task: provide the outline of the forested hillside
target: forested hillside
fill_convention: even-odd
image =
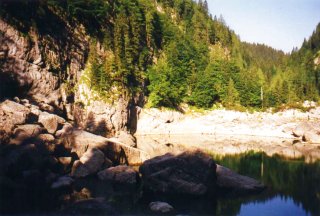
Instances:
[[[49,0],[45,1],[26,1],[18,3],[1,3],[3,16],[11,23],[27,33],[30,26],[44,32],[53,33],[54,28],[45,24],[49,13],[57,14],[65,19],[83,26],[90,37],[90,49],[85,69],[79,79],[75,82],[66,79],[68,70],[56,72],[62,82],[68,82],[72,91],[77,91],[80,85],[86,85],[94,94],[97,100],[114,101],[120,97],[131,98],[143,95],[145,104],[150,107],[169,107],[176,108],[182,103],[204,108],[209,108],[218,103],[230,108],[237,107],[272,107],[305,100],[318,100],[320,89],[319,55],[320,31],[319,25],[311,38],[305,41],[301,49],[295,50],[289,55],[264,45],[243,43],[235,33],[226,24],[222,17],[210,16],[207,1],[175,0],[81,0],[70,1]],[[21,13],[21,9],[29,12]],[[13,15],[17,19],[10,19]]]

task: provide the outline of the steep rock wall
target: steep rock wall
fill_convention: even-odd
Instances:
[[[36,104],[43,110],[61,115],[73,121],[74,120],[78,127],[85,129],[91,132],[105,136],[114,136],[118,131],[125,130],[129,130],[136,127],[132,122],[135,118],[135,107],[132,100],[126,100],[121,98],[113,104],[108,104],[100,101],[96,101],[90,105],[83,106],[79,103],[80,93],[77,85],[86,65],[90,48],[90,38],[82,24],[68,18],[62,12],[49,7],[41,7],[45,11],[43,17],[39,17],[39,15],[30,15],[30,20],[23,19],[13,12],[5,9],[0,14],[0,100],[17,96],[21,98],[28,98],[31,102]]]

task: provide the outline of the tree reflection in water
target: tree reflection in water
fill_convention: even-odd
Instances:
[[[320,215],[320,161],[310,164],[305,163],[303,159],[299,160],[286,160],[278,156],[269,157],[263,153],[258,153],[251,152],[244,154],[224,156],[225,157],[214,156],[215,160],[219,163],[243,175],[246,175],[258,179],[268,186],[267,190],[261,194],[243,199],[230,199],[228,198],[222,199],[218,202],[217,215],[236,215],[240,213],[240,209],[249,204],[255,205],[264,203],[264,206],[259,206],[262,212],[264,207],[266,212],[272,208],[271,203],[276,203],[278,210],[284,210],[287,208],[292,208],[292,203],[296,207],[302,209],[305,215]]]

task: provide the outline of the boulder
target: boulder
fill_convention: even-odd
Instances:
[[[38,106],[32,105],[31,104],[30,111],[34,116],[39,117],[39,116],[41,112]]]
[[[0,131],[3,131],[8,134],[12,133],[13,130],[16,125],[26,124],[30,114],[30,110],[24,106],[18,103],[8,100],[3,101],[5,102],[0,103]]]
[[[63,176],[59,178],[58,177],[57,181],[53,182],[51,186],[52,189],[56,189],[64,187],[70,187],[74,181],[71,177],[65,176]]]
[[[41,133],[43,129],[38,125],[34,124],[28,124],[24,125],[20,125],[15,128],[13,133],[14,137],[10,142],[12,144],[20,144],[27,139],[36,137]]]
[[[294,128],[292,132],[294,136],[299,137],[300,137],[304,136],[306,132],[315,131],[316,133],[320,132],[320,123],[316,122],[302,122]]]
[[[64,137],[72,133],[73,129],[73,126],[69,123],[65,123],[62,128],[61,130],[56,131],[55,136],[59,138]]]
[[[43,102],[39,104],[39,108],[42,110],[49,112],[54,112],[54,107],[46,103]]]
[[[261,191],[266,188],[263,184],[252,178],[238,174],[227,168],[219,165],[218,164],[216,169],[217,179],[217,187],[221,189],[223,192],[228,191],[238,194],[247,194]]]
[[[71,167],[72,169],[72,164],[73,160],[72,157],[59,157],[57,158],[59,162],[62,166],[62,167],[65,172],[68,171],[69,173],[70,169]]]
[[[40,123],[46,128],[49,133],[54,134],[57,130],[59,125],[63,124],[65,121],[64,119],[56,115],[45,112],[41,112],[39,116],[39,123]]]
[[[132,167],[124,165],[119,165],[119,166],[108,168],[98,173],[98,176],[100,180],[107,180],[112,181],[118,183],[133,184],[137,184],[138,172],[133,169]]]
[[[165,202],[155,201],[157,202],[151,202],[149,205],[150,210],[154,212],[167,213],[173,211],[174,209],[171,205]]]
[[[115,138],[110,138],[113,140],[123,143],[132,147],[136,147],[136,140],[134,136],[129,133],[124,131],[120,131],[118,136]]]
[[[59,156],[58,161],[66,167],[68,167],[70,164],[71,166],[72,158],[73,157],[60,157]]]
[[[89,149],[80,159],[81,160],[75,161],[75,162],[72,168],[72,175],[75,177],[83,177],[96,173],[101,167],[104,162],[105,158],[104,154],[100,150],[96,148],[91,148],[93,149]]]
[[[66,148],[72,148],[73,153],[74,151],[80,158],[88,149],[93,148],[97,148],[103,151],[107,151],[108,149],[108,139],[104,137],[93,134],[85,131],[79,130],[72,130],[65,138],[65,142]],[[120,151],[120,147],[119,149],[115,149],[115,151]]]
[[[47,143],[51,143],[55,141],[55,139],[53,135],[49,134],[42,134],[38,135],[37,139],[42,142]]]
[[[22,99],[20,100],[21,104],[22,104],[27,107],[31,106],[29,100],[27,99]]]
[[[116,142],[104,137],[100,136],[81,130],[72,130],[71,133],[64,137],[63,141],[65,148],[71,148],[73,153],[74,152],[80,157],[85,153],[87,149],[93,148],[97,148],[102,151],[103,151],[107,158],[108,158],[115,164],[126,164],[133,165],[140,164],[147,159],[149,159],[149,155],[145,152],[139,149],[131,147],[127,145]]]
[[[320,143],[320,129],[319,131],[313,130],[308,130],[310,131],[306,131],[303,136],[303,140],[310,143]]]
[[[176,156],[169,153],[165,155],[156,157],[146,161],[140,166],[140,171],[145,189],[155,192],[159,192],[167,194],[179,194],[202,195],[209,193],[214,192],[216,179],[216,165],[211,156],[198,151],[196,152],[186,152]]]
[[[15,137],[22,136],[35,137],[39,135],[42,131],[43,130],[42,127],[36,124],[27,124],[25,125],[20,125],[16,127],[14,131],[14,135]]]

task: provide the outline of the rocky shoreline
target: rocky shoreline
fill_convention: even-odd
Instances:
[[[140,111],[136,135],[138,148],[143,150],[154,156],[168,152],[180,152],[186,149],[200,149],[209,153],[222,155],[231,154],[238,154],[250,151],[263,152],[270,156],[277,154],[288,159],[297,159],[304,158],[308,162],[313,162],[320,159],[320,107],[316,107],[307,112],[302,112],[298,110],[286,110],[278,113],[264,112],[257,112],[253,113],[232,111],[228,110],[215,110],[200,114],[200,113],[183,114],[175,111],[163,111],[156,109],[143,109]]]
[[[293,132],[297,126],[303,123],[310,123],[315,125],[312,126],[318,133],[320,117],[320,107],[316,107],[307,112],[302,112],[298,110],[291,109],[275,113],[269,112],[255,112],[251,113],[220,109],[209,111],[202,113],[192,111],[189,110],[187,115],[177,111],[153,109],[140,109],[139,118],[137,128],[136,135],[169,134],[197,134],[220,135],[238,135],[255,136],[268,137],[291,138],[295,138],[297,134]],[[303,132],[301,133],[297,135],[303,137]],[[320,139],[315,140],[320,143]]]
[[[107,185],[124,188],[128,187],[134,190],[130,195],[138,193],[138,199],[143,192],[167,195],[217,196],[221,193],[244,194],[258,193],[266,187],[253,179],[235,173],[216,164],[211,156],[197,150],[191,151],[185,151],[179,154],[165,154],[155,157],[151,156],[147,151],[136,148],[133,136],[122,131],[117,137],[107,138],[82,130],[62,117],[24,99],[16,99],[14,100],[6,100],[0,103],[0,166],[0,196],[1,200],[0,211],[4,213],[39,213],[57,211],[61,214],[76,214],[97,213],[118,214],[117,210],[105,198],[105,194],[99,192],[95,195],[96,191],[102,189]],[[162,212],[169,207],[162,203],[152,202],[149,208]],[[129,165],[141,165],[139,171]],[[90,182],[93,177],[96,186],[92,186]],[[14,209],[10,203],[19,203]],[[127,194],[122,192],[120,196],[124,196]]]

